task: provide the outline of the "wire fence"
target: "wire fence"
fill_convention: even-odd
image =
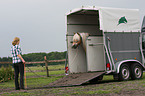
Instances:
[[[47,60],[46,56],[44,56],[44,61],[29,62],[26,62],[25,65],[28,65],[33,64],[38,65],[38,66],[34,68],[34,67],[25,66],[26,68],[26,72],[31,72],[37,76],[38,77],[42,77],[42,74],[44,78],[44,75],[48,77],[50,76],[49,72],[52,71],[57,71],[64,70],[64,66],[63,68],[61,67],[53,68],[49,69],[49,63],[56,62],[65,62],[66,60],[67,59],[57,60]],[[12,64],[12,62],[0,62],[0,64]],[[42,68],[38,67],[40,64],[45,64],[45,66],[41,67]],[[36,73],[41,73],[39,75]]]

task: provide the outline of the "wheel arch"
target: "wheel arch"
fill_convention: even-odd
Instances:
[[[122,60],[124,61],[120,61],[115,64],[116,65],[116,69],[117,75],[120,71],[120,69],[121,65],[125,64],[125,63],[129,65],[133,64],[131,63],[136,63],[142,66],[143,69],[142,63],[137,60]]]

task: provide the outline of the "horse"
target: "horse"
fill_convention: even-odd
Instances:
[[[89,35],[89,33],[77,33],[79,32],[75,33],[73,37],[73,41],[72,48],[76,49],[78,46],[82,44],[83,47],[86,52],[86,40]]]

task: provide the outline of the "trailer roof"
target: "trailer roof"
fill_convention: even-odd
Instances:
[[[71,10],[67,15],[67,16],[75,14],[88,14],[99,15],[100,29],[101,30],[103,30],[105,32],[141,32],[139,14],[139,10],[137,9],[131,9],[115,8],[102,7],[92,6],[86,7],[82,6],[82,8],[79,8]],[[92,12],[94,11],[99,11],[97,12]],[[96,13],[100,12],[99,13],[99,14]]]

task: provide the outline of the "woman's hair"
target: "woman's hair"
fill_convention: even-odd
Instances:
[[[15,46],[16,45],[19,40],[20,42],[20,38],[17,37],[16,36],[12,42],[12,45]]]

